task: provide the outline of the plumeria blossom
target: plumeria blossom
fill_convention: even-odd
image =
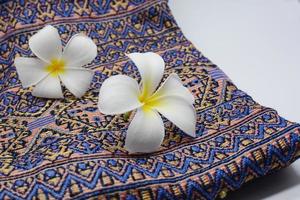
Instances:
[[[31,50],[38,58],[26,57],[17,57],[15,60],[15,64],[17,72],[23,87],[27,87],[34,86],[32,93],[34,96],[48,98],[63,98],[63,94],[61,86],[61,81],[68,90],[78,98],[82,96],[89,88],[93,75],[92,71],[82,67],[82,66],[91,62],[97,55],[97,48],[92,39],[82,34],[74,35],[67,44],[63,53],[62,50],[62,46],[60,37],[57,29],[50,25],[49,24],[35,34],[29,39],[29,46]]]
[[[127,113],[134,110],[136,111],[134,116],[128,128],[125,143],[125,148],[130,152],[152,152],[158,149],[163,141],[165,133],[163,121],[160,114],[165,117],[188,135],[195,137],[195,131],[196,117],[195,110],[193,106],[194,102],[194,98],[190,91],[183,85],[178,75],[174,73],[170,74],[161,86],[157,89],[162,79],[164,71],[165,65],[164,61],[160,55],[152,52],[146,53],[132,53],[128,55],[137,67],[141,76],[141,84],[139,85],[137,81],[130,77],[125,75],[116,75],[109,78],[104,81],[100,89],[99,100],[98,105],[99,109],[103,114],[112,115]]]

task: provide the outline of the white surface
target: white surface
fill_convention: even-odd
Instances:
[[[198,49],[207,57],[220,67],[234,82],[238,87],[253,97],[256,101],[265,106],[274,108],[278,111],[280,115],[292,121],[300,122],[300,8],[300,2],[295,0],[185,0],[170,0],[169,4],[174,15],[179,25],[188,39],[193,42]],[[230,200],[256,200],[260,199],[275,200],[300,200],[300,160],[288,168],[269,177],[265,177],[245,186],[230,197]]]

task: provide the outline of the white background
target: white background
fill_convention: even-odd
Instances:
[[[169,0],[169,4],[174,15],[179,25],[186,36],[202,53],[220,67],[233,81],[238,87],[253,97],[256,101],[265,106],[274,108],[278,111],[280,115],[294,122],[300,122],[300,1],[296,0]],[[300,161],[298,161],[290,167],[270,176],[264,177],[245,186],[240,190],[234,193],[230,196],[230,200],[257,200],[261,199],[274,200],[300,200]]]

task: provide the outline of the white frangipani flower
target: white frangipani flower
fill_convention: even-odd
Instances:
[[[35,96],[49,98],[63,98],[63,95],[60,80],[69,90],[69,91],[79,98],[87,91],[90,85],[93,75],[92,71],[81,67],[91,62],[97,56],[97,48],[94,42],[88,37],[82,34],[74,35],[67,44],[63,53],[62,50],[62,46],[60,37],[56,28],[50,25],[49,24],[35,34],[29,39],[29,46],[32,51],[38,58],[26,57],[17,57],[15,60],[15,66],[23,87],[35,86],[32,93]]]
[[[127,56],[136,64],[141,76],[141,89],[135,79],[124,75],[115,75],[105,80],[101,86],[98,105],[101,112],[108,115],[122,114],[133,110],[137,110],[128,128],[125,143],[125,148],[131,152],[152,152],[158,149],[163,141],[165,133],[163,121],[159,113],[161,114],[190,136],[195,137],[196,114],[193,106],[194,102],[194,97],[188,89],[184,87],[177,74],[173,73],[166,79],[158,89],[157,88],[163,76],[165,64],[161,56],[155,53],[150,52],[146,53],[132,53]]]

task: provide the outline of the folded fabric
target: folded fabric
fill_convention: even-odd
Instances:
[[[237,189],[247,182],[287,166],[299,157],[300,125],[281,118],[275,110],[261,106],[245,93],[238,89],[220,69],[204,56],[186,39],[177,25],[170,11],[166,0],[113,0],[99,1],[77,0],[73,2],[58,1],[54,3],[43,1],[20,1],[5,0],[0,3],[0,164],[0,199],[87,199],[91,198],[112,199],[212,199],[225,197],[226,193]],[[161,55],[166,63],[165,79],[170,73],[177,73],[185,85],[194,95],[196,99],[197,121],[196,138],[192,138],[184,134],[165,118],[166,133],[162,147],[156,152],[149,154],[130,154],[124,149],[125,135],[129,122],[121,115],[112,116],[100,114],[97,106],[99,89],[104,80],[113,75],[124,74],[140,80],[136,67],[125,54],[135,52],[155,52]],[[92,38],[98,48],[98,54],[95,60],[87,67],[95,72],[90,89],[83,97],[78,99],[66,90],[64,91],[65,99],[56,100],[39,98],[32,96],[32,88],[22,88],[13,63],[16,56],[29,57],[33,55],[28,46],[28,38],[47,24],[51,24],[58,29],[64,45],[74,34],[82,32]]]

